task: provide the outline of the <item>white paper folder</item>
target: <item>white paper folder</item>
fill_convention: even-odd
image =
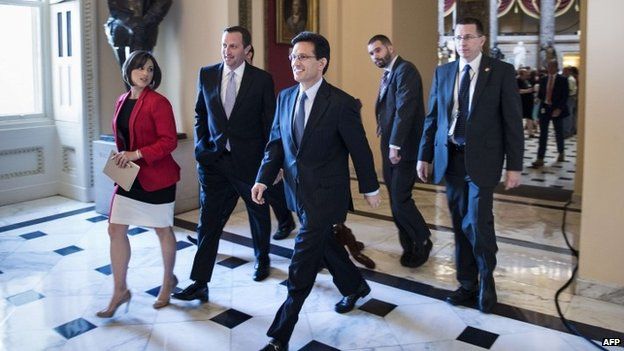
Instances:
[[[130,161],[124,169],[116,165],[115,161],[112,158],[115,153],[114,151],[111,151],[103,171],[104,175],[105,174],[126,191],[130,191],[132,185],[138,174],[140,167],[135,163]]]

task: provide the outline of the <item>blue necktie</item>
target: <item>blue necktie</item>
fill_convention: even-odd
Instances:
[[[458,105],[459,107],[458,112],[458,116],[454,132],[454,138],[455,142],[459,145],[465,145],[465,126],[469,111],[469,97],[470,85],[471,81],[470,74],[471,67],[467,63],[464,68],[459,89],[458,98]]]
[[[305,101],[307,97],[304,91],[300,97],[299,101],[299,105],[294,118],[294,131],[295,141],[297,148],[299,148],[304,131],[305,125]]]

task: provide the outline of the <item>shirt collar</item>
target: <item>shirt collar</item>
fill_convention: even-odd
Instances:
[[[314,99],[324,79],[322,78],[316,83],[310,87],[306,90],[304,90],[302,85],[300,83],[299,88],[299,97],[304,91],[306,94],[308,102],[309,101],[314,101]]]
[[[395,56],[388,66],[383,69],[386,71],[391,72],[393,67],[394,67],[395,61],[397,60],[398,56],[399,55]]]
[[[474,73],[478,72],[478,71],[482,57],[482,53],[479,53],[479,54],[475,59],[470,62],[467,62],[464,58],[460,58],[459,65],[459,72],[463,71],[466,64],[469,64]]]
[[[237,77],[242,77],[243,74],[245,69],[246,62],[244,60],[243,62],[240,66],[233,70],[235,73]],[[224,62],[223,67],[223,76],[224,78],[228,75],[230,71],[232,71]]]

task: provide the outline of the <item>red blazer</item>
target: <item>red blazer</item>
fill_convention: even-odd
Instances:
[[[147,87],[146,87],[139,97],[131,114],[129,122],[130,137],[128,151],[140,150],[143,158],[135,162],[141,167],[138,176],[139,183],[147,191],[153,191],[165,188],[174,184],[180,180],[180,168],[171,155],[177,146],[177,135],[173,113],[171,105],[165,97]],[[123,143],[118,136],[117,125],[117,118],[123,104],[130,95],[130,92],[120,95],[116,103],[112,126],[118,150],[123,150]]]

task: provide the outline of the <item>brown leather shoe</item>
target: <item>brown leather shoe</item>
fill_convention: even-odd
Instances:
[[[536,168],[539,168],[544,166],[544,162],[543,159],[538,158],[537,160],[532,163],[532,166]]]
[[[565,161],[565,157],[564,153],[559,153],[558,157],[557,158],[557,162],[563,162]]]

